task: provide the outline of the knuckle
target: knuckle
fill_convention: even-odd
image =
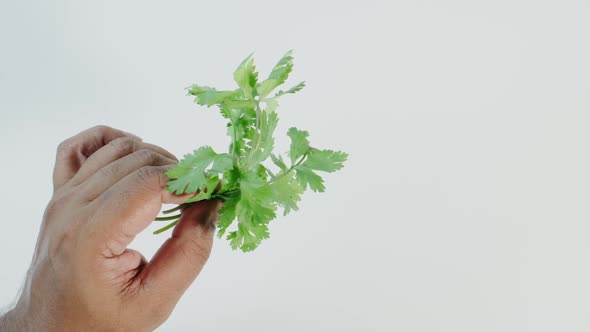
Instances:
[[[161,159],[161,158],[162,157],[152,150],[148,149],[141,149],[136,152],[135,153],[138,159],[148,164],[152,164],[155,163]]]
[[[114,151],[124,153],[130,152],[134,150],[135,145],[135,141],[132,139],[128,137],[122,137],[116,139],[112,141],[108,144]]]
[[[58,144],[57,149],[57,153],[59,154],[63,154],[71,150],[73,145],[71,139],[67,139]]]
[[[144,166],[136,171],[136,177],[138,182],[143,183],[146,187],[151,188],[155,191],[160,191],[162,187],[167,183],[165,174],[166,168],[162,166]]]
[[[106,167],[103,167],[103,168],[99,170],[99,173],[100,177],[110,177],[121,172],[121,167],[120,165],[116,163],[112,163]]]
[[[154,177],[159,175],[159,170],[157,167],[151,166],[145,166],[140,168],[137,172],[137,178],[141,181],[146,183],[150,183],[152,182]]]
[[[101,169],[98,172],[99,177],[104,178],[109,177],[111,173],[109,167],[105,167]]]
[[[112,131],[114,129],[110,127],[105,125],[96,125],[90,129],[91,131],[104,132]]]

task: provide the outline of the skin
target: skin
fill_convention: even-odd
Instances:
[[[174,196],[165,190],[167,179],[164,173],[178,161],[173,155],[160,147],[142,142],[137,136],[113,128],[98,126],[85,131],[61,143],[58,149],[53,179],[54,192],[45,212],[32,261],[22,293],[15,307],[0,318],[0,331],[153,331],[167,319],[182,295],[201,271],[211,252],[219,202],[205,201],[194,204],[183,210],[183,216],[169,237],[149,263],[139,252],[128,248],[134,237],[148,226],[159,213],[163,203],[181,204],[190,196]]]

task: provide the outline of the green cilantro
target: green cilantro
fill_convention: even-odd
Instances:
[[[292,51],[288,51],[279,61],[265,80],[259,81],[252,55],[243,60],[232,76],[239,87],[235,90],[217,90],[208,86],[193,85],[187,89],[189,94],[195,97],[195,103],[208,107],[217,106],[222,116],[228,120],[227,133],[231,140],[228,153],[218,153],[208,146],[204,146],[185,156],[175,167],[166,173],[170,180],[166,190],[176,194],[194,194],[185,204],[212,199],[220,199],[225,203],[219,212],[218,237],[226,236],[233,249],[240,249],[245,252],[255,250],[265,238],[269,237],[269,222],[276,218],[277,209],[281,208],[284,215],[297,210],[302,195],[307,188],[322,193],[325,189],[324,181],[318,172],[334,172],[342,168],[347,156],[345,152],[316,149],[309,144],[309,132],[290,127],[287,134],[291,140],[287,163],[281,154],[273,154],[274,144],[274,132],[278,123],[277,110],[281,96],[298,92],[306,85],[302,82],[285,90],[280,90],[271,95],[275,89],[285,83],[293,68]],[[154,233],[159,233],[175,226],[180,215],[169,217],[160,217],[155,220],[167,220],[172,222]],[[266,163],[269,158],[276,167],[274,172]],[[164,212],[166,214],[180,210],[180,206]]]

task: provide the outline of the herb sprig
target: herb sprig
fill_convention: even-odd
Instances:
[[[274,142],[273,135],[278,123],[277,110],[280,98],[288,94],[294,94],[306,86],[301,82],[285,90],[274,91],[286,81],[293,68],[292,51],[288,51],[279,61],[265,80],[260,81],[252,55],[244,59],[232,75],[239,88],[232,90],[219,90],[207,86],[193,85],[187,88],[188,94],[194,96],[195,103],[208,107],[216,106],[227,121],[227,134],[232,139],[227,153],[217,153],[209,146],[204,146],[185,156],[175,167],[165,174],[172,180],[168,183],[167,191],[178,194],[195,194],[182,205],[204,200],[219,199],[225,203],[219,212],[218,235],[221,239],[226,233],[232,248],[246,252],[254,250],[265,239],[269,237],[268,223],[275,218],[277,210],[281,207],[284,215],[298,209],[298,204],[304,191],[309,188],[316,192],[323,192],[325,188],[323,179],[317,172],[334,172],[342,168],[347,156],[345,152],[317,149],[310,145],[308,132],[291,127],[286,134],[292,139],[286,161],[281,154],[273,154]],[[175,226],[181,215],[160,217],[155,220],[173,222],[153,233],[160,233]],[[166,215],[181,210],[181,206],[162,212]],[[275,171],[263,164],[269,159],[273,162]],[[237,218],[237,224],[230,230]]]

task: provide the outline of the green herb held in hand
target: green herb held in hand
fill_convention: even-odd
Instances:
[[[317,192],[325,191],[324,181],[318,172],[334,172],[342,168],[348,154],[338,151],[317,149],[310,145],[308,132],[291,127],[287,133],[292,142],[286,158],[273,152],[274,142],[273,135],[278,122],[277,110],[281,96],[296,93],[306,85],[302,82],[288,89],[274,91],[286,81],[293,67],[292,51],[283,56],[275,66],[267,79],[260,81],[251,55],[244,60],[234,72],[234,79],[240,88],[234,90],[222,91],[206,86],[192,85],[187,92],[194,97],[197,104],[207,106],[217,106],[222,116],[228,120],[227,129],[231,142],[228,153],[218,153],[208,146],[201,147],[184,157],[167,175],[171,180],[166,190],[178,194],[196,194],[185,203],[219,198],[225,203],[219,212],[218,237],[226,235],[233,249],[240,249],[245,252],[254,250],[263,240],[269,237],[268,223],[276,217],[276,210],[281,207],[285,215],[297,209],[302,193],[308,188]],[[175,220],[170,224],[154,233],[159,233],[173,227],[180,215],[170,217],[161,217],[156,220]],[[274,171],[264,164],[268,159],[272,160]],[[167,214],[179,210],[180,207],[163,212]],[[229,229],[237,218],[237,225]]]

